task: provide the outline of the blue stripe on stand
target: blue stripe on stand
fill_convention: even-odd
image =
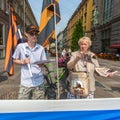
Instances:
[[[12,120],[16,119],[19,120],[96,120],[94,119],[99,120],[120,120],[120,110],[91,110],[93,111],[88,110],[90,111],[64,111],[48,112],[29,112],[13,113],[0,113],[0,120]]]

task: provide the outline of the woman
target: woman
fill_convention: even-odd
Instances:
[[[91,38],[86,37],[82,37],[78,42],[79,47],[80,45],[80,50],[73,52],[69,62],[67,63],[67,67],[68,69],[76,72],[80,71],[88,73],[89,77],[89,82],[88,89],[89,87],[89,92],[88,96],[84,97],[82,97],[77,95],[71,94],[69,91],[68,95],[68,98],[72,98],[72,99],[76,98],[80,99],[81,98],[85,98],[90,99],[94,98],[95,84],[94,71],[97,66],[97,68],[99,67],[99,63],[98,62],[97,57],[94,53],[90,51],[90,48],[92,43],[90,39]],[[113,75],[108,75],[111,76]]]

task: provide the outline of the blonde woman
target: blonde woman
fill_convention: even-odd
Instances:
[[[90,46],[91,48],[92,43],[90,39],[91,38],[86,37],[82,37],[78,42],[78,44],[80,48],[78,51],[73,52],[69,62],[67,64],[67,68],[70,70],[77,72],[81,71],[83,72],[87,72],[89,76],[89,83],[88,88],[89,86],[89,92],[88,96],[84,97],[83,97],[76,95],[72,94],[69,92],[67,97],[70,99],[73,99],[78,98],[76,99],[85,98],[90,99],[94,98],[95,84],[94,71],[97,66],[97,68],[99,67],[99,63],[98,62],[97,57],[94,53],[90,51]],[[112,76],[111,74],[108,76]]]

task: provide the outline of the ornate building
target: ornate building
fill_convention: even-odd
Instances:
[[[94,48],[92,49],[97,50],[99,51],[97,52],[104,52],[102,53],[106,52],[104,53],[112,52],[113,50],[109,48],[114,48],[114,51],[115,51],[115,49],[119,51],[120,52],[120,22],[120,9],[119,11],[120,4],[120,0],[96,0],[95,3],[97,8],[98,14],[98,24],[96,24],[96,25],[92,27],[93,35],[92,37],[95,38],[93,42],[94,44],[93,43]],[[114,44],[118,46],[116,48],[114,45]]]
[[[92,33],[91,29],[93,22],[93,12],[95,7],[95,3],[94,0],[82,0],[82,2],[81,2],[76,10],[68,22],[67,26],[68,40],[68,45],[70,46],[71,44],[72,34],[75,26],[78,20],[81,19],[82,21],[84,31],[84,35],[90,37],[91,39]]]
[[[5,47],[8,33],[9,27],[9,12],[10,4],[12,4],[15,10],[15,14],[17,18],[17,25],[20,25],[21,27],[21,31],[24,32],[24,29],[27,24],[36,24],[34,25],[38,26],[37,22],[35,18],[29,3],[28,0],[0,0],[0,58],[4,58],[5,56]]]

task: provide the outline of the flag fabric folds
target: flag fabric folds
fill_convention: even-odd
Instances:
[[[6,46],[6,51],[5,55],[6,53],[5,58],[4,71],[6,71],[10,76],[14,74],[14,66],[13,62],[12,57],[15,47],[17,44],[17,31],[16,20],[16,16],[14,14],[14,10],[12,6],[10,8],[10,13],[9,26],[9,30]]]
[[[55,24],[57,24],[60,20],[60,14],[58,0],[43,0],[43,4],[42,8],[41,17],[39,29],[40,32],[38,36],[38,43],[42,45],[42,46],[46,46],[48,44],[52,42],[56,39],[55,36],[55,31],[56,33],[55,28]]]

